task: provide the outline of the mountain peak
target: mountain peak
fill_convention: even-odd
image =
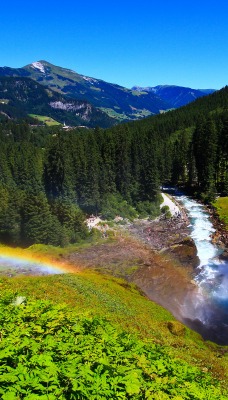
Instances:
[[[31,67],[35,69],[38,69],[40,72],[45,73],[45,68],[43,63],[39,61],[35,62],[32,62],[34,63],[30,64]]]
[[[29,64],[28,64],[21,68],[30,68],[28,67],[38,69],[40,70],[40,68],[42,69],[46,67],[55,67],[55,65],[54,65],[49,62],[45,60],[38,60],[33,62]]]
[[[31,68],[34,72],[36,72],[44,74],[50,74],[50,73],[67,75],[72,74],[79,76],[81,75],[76,72],[76,71],[70,69],[55,65],[45,60],[38,60],[40,61],[31,62],[33,63],[27,65],[22,68],[28,70],[31,72]]]

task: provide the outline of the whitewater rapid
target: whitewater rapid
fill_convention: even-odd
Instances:
[[[196,284],[196,289],[193,294],[188,292],[182,306],[182,318],[185,323],[200,332],[205,339],[209,339],[221,344],[228,344],[228,262],[222,261],[219,257],[222,252],[212,241],[211,237],[215,230],[210,220],[210,216],[203,206],[187,196],[178,193],[174,198],[183,205],[188,215],[190,223],[191,236],[195,243],[200,263],[196,270],[194,279]]]

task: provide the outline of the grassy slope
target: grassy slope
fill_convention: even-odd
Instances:
[[[156,343],[145,343],[128,333],[123,333],[121,329],[98,317],[89,317],[85,314],[78,314],[72,309],[62,304],[55,304],[49,301],[28,299],[24,304],[25,298],[15,298],[13,293],[8,291],[0,298],[1,328],[1,340],[0,344],[1,362],[1,379],[0,391],[2,400],[16,400],[20,399],[35,400],[39,398],[44,400],[67,399],[87,399],[91,400],[118,399],[134,399],[163,400],[171,398],[177,400],[183,399],[206,400],[227,400],[227,395],[212,378],[205,368],[201,370],[184,362],[170,354],[169,348]]]
[[[193,365],[197,365],[207,371],[211,371],[216,378],[218,378],[226,388],[228,375],[228,355],[225,347],[221,348],[211,343],[204,342],[199,335],[186,328],[179,337],[172,334],[168,326],[170,322],[175,324],[178,330],[180,325],[171,314],[139,293],[133,285],[129,284],[123,280],[97,273],[91,270],[83,270],[75,274],[65,274],[52,276],[34,277],[1,278],[0,283],[1,292],[10,288],[15,294],[37,299],[49,299],[56,303],[66,302],[75,310],[80,314],[85,313],[89,315],[98,315],[106,318],[118,327],[132,333],[136,333],[146,341],[159,343],[166,347],[171,357],[179,357]],[[48,252],[48,248],[44,248],[46,255]],[[52,252],[52,258],[55,252],[53,247]]]
[[[226,226],[226,229],[228,229],[228,197],[221,197],[217,199],[213,204],[216,209],[219,216],[220,220],[224,222]]]
[[[52,126],[59,125],[61,124],[52,118],[47,116],[45,116],[34,114],[29,114],[29,116],[38,120],[45,123],[48,126]]]

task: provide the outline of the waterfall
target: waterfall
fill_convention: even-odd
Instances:
[[[181,202],[185,208],[189,218],[191,231],[191,236],[195,243],[197,250],[197,254],[200,260],[200,264],[196,271],[194,279],[198,289],[193,294],[187,294],[182,309],[182,317],[184,322],[201,333],[205,339],[209,339],[221,344],[228,344],[228,262],[222,261],[218,258],[222,251],[216,245],[212,243],[211,236],[215,230],[210,220],[209,212],[205,211],[203,206],[187,196],[180,194],[175,196],[177,201]]]

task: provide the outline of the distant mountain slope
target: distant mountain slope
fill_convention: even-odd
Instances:
[[[139,119],[149,115],[160,113],[161,110],[166,110],[170,108],[169,104],[154,93],[134,91],[115,84],[105,82],[105,81],[81,75],[71,70],[53,65],[45,61],[39,61],[28,65],[22,68],[16,69],[5,67],[0,68],[0,76],[14,76],[28,77],[60,93],[76,99],[90,102],[93,106],[97,107],[106,112],[109,116],[113,117],[118,121],[123,121]]]
[[[174,138],[177,131],[190,127],[194,127],[199,119],[199,116],[203,116],[207,118],[211,115],[220,114],[228,111],[228,86],[227,86],[207,96],[201,97],[190,103],[184,106],[166,113],[147,118],[141,121],[135,121],[128,124],[130,129],[135,129],[140,128],[140,130],[149,130],[153,129],[158,132],[162,132],[162,135],[170,135],[174,134]]]
[[[194,89],[190,88],[171,85],[159,85],[154,87],[142,87],[134,86],[132,89],[140,92],[143,91],[150,93],[154,93],[170,105],[170,108],[178,108],[187,104],[199,98],[212,93],[216,90],[212,89]]]
[[[74,71],[54,65],[46,61],[41,60],[30,64],[22,68],[16,68],[4,67],[0,68],[0,76],[11,77],[28,77],[49,88],[61,94],[74,99],[89,102],[95,107],[103,111],[112,118],[112,123],[140,119],[151,115],[158,114],[169,109],[181,107],[198,98],[213,92],[213,89],[197,90],[183,87],[164,85],[166,86],[147,87],[145,88],[136,86],[130,89],[98,79],[82,75]]]
[[[93,127],[98,125],[102,127],[108,127],[114,124],[116,121],[107,116],[108,115],[96,108],[86,101],[70,99],[61,94],[44,87],[37,82],[27,77],[0,77],[0,112],[6,115],[10,118],[23,118],[30,114],[36,114],[48,116],[62,123],[75,126],[82,125]]]

